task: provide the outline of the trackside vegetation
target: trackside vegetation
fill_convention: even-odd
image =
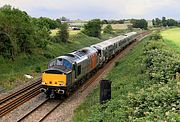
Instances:
[[[134,121],[138,122],[155,121],[169,121],[173,122],[180,121],[179,113],[180,103],[179,99],[180,97],[180,74],[180,53],[175,50],[165,43],[161,36],[154,34],[155,37],[148,37],[144,39],[122,59],[114,64],[116,64],[113,69],[105,78],[112,81],[112,99],[105,104],[101,105],[99,103],[99,86],[86,98],[85,102],[78,107],[75,111],[74,118],[71,120],[74,122],[110,122],[108,121],[115,122]],[[156,36],[160,39],[155,40]]]

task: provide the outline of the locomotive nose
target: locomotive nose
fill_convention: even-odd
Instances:
[[[55,74],[43,73],[42,76],[42,85],[51,86],[66,86],[66,75],[64,74]]]

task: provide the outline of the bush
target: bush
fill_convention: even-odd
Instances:
[[[169,48],[166,45],[162,44],[162,40],[161,42],[151,41],[149,44],[148,42],[145,48],[143,60],[143,64],[144,64],[146,68],[146,72],[149,76],[149,78],[154,80],[158,82],[167,82],[172,80],[175,79],[176,73],[177,72],[179,72],[180,62],[180,54]]]
[[[59,42],[68,42],[69,36],[68,28],[68,24],[66,23],[64,23],[60,25],[60,29],[58,34],[57,35],[58,39],[59,37]]]
[[[110,24],[106,26],[103,31],[105,33],[112,34],[112,30],[113,30],[111,25]]]
[[[173,81],[175,82],[170,82],[167,84],[155,84],[146,89],[144,88],[139,91],[139,92],[128,95],[129,99],[130,106],[133,110],[130,115],[129,115],[132,120],[140,121],[144,120],[149,121],[147,120],[154,121],[163,120],[170,121],[177,120],[179,112],[178,113],[179,106],[178,97],[179,97],[177,92],[180,87],[180,86],[177,85],[177,81]]]
[[[41,73],[41,68],[42,67],[38,66],[36,67],[35,68],[35,72],[37,73]]]
[[[160,33],[157,32],[155,33],[150,36],[150,40],[158,40],[162,39],[162,35],[161,37]]]
[[[100,38],[101,34],[101,21],[99,19],[95,19],[88,22],[88,23],[84,25],[84,30],[82,32],[87,35],[90,36],[96,37]]]

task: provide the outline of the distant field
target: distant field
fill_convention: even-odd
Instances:
[[[128,24],[111,24],[112,28],[115,29],[127,29],[128,28]],[[102,28],[102,29],[106,27],[107,25],[108,24],[104,24]]]
[[[178,50],[180,50],[180,28],[172,28],[174,29],[169,29],[165,31],[161,32],[161,33],[167,44],[169,44]]]
[[[72,35],[74,35],[80,32],[80,30],[69,30],[70,37]],[[55,36],[58,32],[58,29],[55,29],[51,30],[51,36]]]

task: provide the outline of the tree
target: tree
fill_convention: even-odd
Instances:
[[[162,22],[159,18],[155,18],[155,23],[156,23],[155,27],[159,27],[162,26]]]
[[[15,59],[16,56],[21,53],[32,54],[35,48],[45,48],[46,46],[45,42],[46,43],[49,37],[49,30],[45,28],[38,25],[33,22],[35,20],[34,19],[30,17],[27,13],[18,9],[12,7],[8,5],[6,5],[1,8],[0,9],[0,55],[1,55],[8,58]]]
[[[166,17],[162,17],[162,24],[165,28],[167,25]]]
[[[148,24],[146,20],[144,19],[137,20],[133,19],[131,21],[133,25],[134,28],[138,28],[145,29],[146,30],[148,26]]]
[[[11,58],[13,55],[13,45],[9,36],[10,35],[8,35],[5,33],[0,32],[0,55],[3,55],[4,57]]]
[[[59,41],[63,42],[67,42],[69,38],[68,25],[67,23],[62,23],[64,24],[61,24],[59,32],[57,36],[59,40]]]
[[[108,24],[108,21],[106,20],[102,20],[102,24]]]
[[[172,19],[166,19],[166,17],[162,17],[162,20],[158,18],[155,18],[155,21],[153,18],[153,25],[156,27],[161,27],[164,26],[162,27],[171,26],[177,26],[178,24],[178,22],[176,20]]]
[[[69,20],[65,17],[63,16],[59,19],[62,21],[67,21]]]
[[[167,21],[167,25],[170,26],[177,26],[178,24],[178,22],[172,19],[168,19]]]
[[[156,23],[155,19],[152,19],[153,26],[157,25],[156,24]]]
[[[84,30],[82,32],[87,35],[90,36],[96,37],[100,38],[101,34],[101,28],[102,24],[100,20],[101,19],[95,19],[88,22],[88,23],[84,25]]]
[[[41,17],[39,18],[33,18],[32,21],[33,19],[33,24],[40,28],[46,27],[46,28],[50,30],[50,29],[54,29],[59,28],[61,23],[59,23],[61,22],[57,20],[53,20],[49,18],[45,17]]]
[[[18,9],[13,8],[10,6],[5,5],[4,7],[0,8],[0,18],[4,20],[0,20],[1,32],[4,33],[10,37],[10,42],[15,45],[12,47],[16,47],[17,48],[13,50],[18,52],[14,52],[14,54],[17,54],[21,52],[30,53],[31,53],[32,48],[34,47],[34,40],[35,30],[32,28],[34,27],[31,22],[31,18],[28,16],[26,12],[21,11]]]
[[[113,30],[111,25],[109,24],[104,28],[103,32],[105,33],[112,34],[112,32]]]

